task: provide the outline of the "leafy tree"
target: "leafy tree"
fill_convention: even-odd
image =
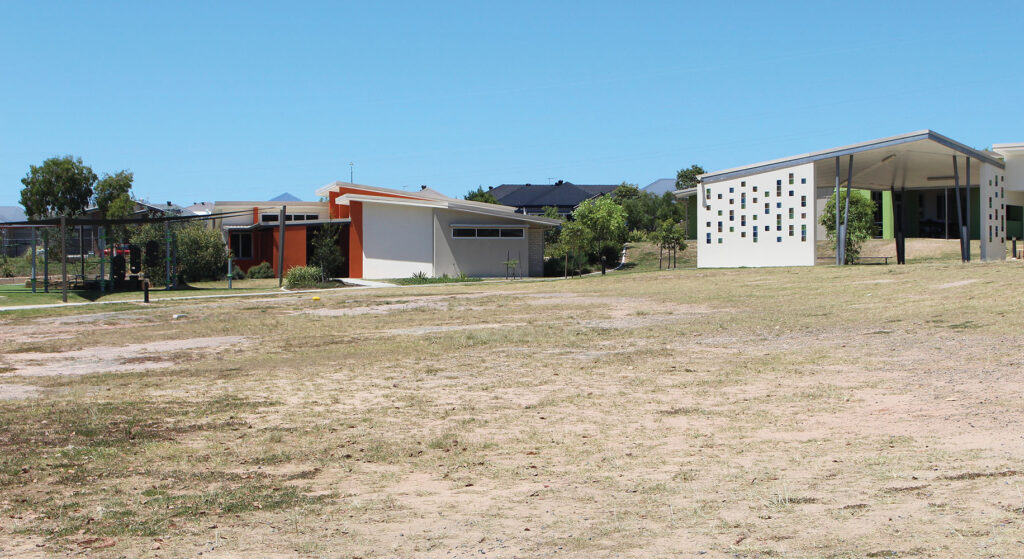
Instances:
[[[127,217],[133,213],[135,205],[131,197],[131,190],[133,183],[133,174],[129,171],[123,170],[113,175],[106,174],[97,182],[94,188],[95,203],[98,210],[104,218],[118,219]],[[129,234],[126,227],[122,225],[110,227],[109,239],[114,240],[126,240]]]
[[[586,252],[593,242],[593,235],[591,230],[581,222],[577,221],[567,221],[562,225],[558,243],[553,248],[553,255],[564,258],[564,265],[563,276],[568,277],[570,256],[574,261],[578,260],[578,255],[582,252]]]
[[[686,233],[684,228],[680,224],[669,219],[660,222],[659,228],[652,234],[652,239],[659,247],[659,269],[661,269],[665,253],[668,252],[669,262],[669,268],[676,268],[676,256],[678,250],[685,250],[686,246],[685,239]]]
[[[205,226],[200,223],[194,222],[178,228],[175,232],[177,244],[177,262],[179,275],[187,282],[210,280],[216,280],[226,275],[228,256],[228,250],[219,231]]]
[[[697,186],[698,182],[698,176],[707,172],[700,165],[694,164],[688,168],[679,170],[677,173],[675,188],[680,189],[689,188]]]
[[[545,245],[553,245],[558,242],[558,239],[560,231],[560,227],[552,227],[544,231]],[[544,206],[542,209],[542,216],[553,219],[562,219],[562,217],[559,213],[557,207],[551,206]]]
[[[611,194],[612,199],[617,203],[621,205],[624,201],[638,198],[641,194],[639,187],[635,184],[626,182],[622,182]]]
[[[679,221],[685,218],[686,208],[684,204],[677,201],[672,193],[666,193],[660,196],[645,192],[641,192],[637,197],[625,200],[621,204],[626,214],[627,229],[642,231],[648,233],[655,231],[661,222],[667,219],[674,221]]]
[[[627,237],[626,214],[622,207],[614,202],[610,196],[602,196],[597,198],[584,201],[574,211],[572,215],[574,222],[578,222],[589,231],[592,239],[589,254],[593,261],[601,260],[603,274],[605,262],[616,258]]]
[[[33,220],[62,215],[75,215],[85,210],[93,193],[92,187],[97,182],[97,176],[89,166],[84,165],[81,159],[68,155],[63,157],[56,157],[45,160],[41,166],[30,165],[30,170],[21,181],[24,186],[21,192],[20,204],[24,207],[27,218]]]
[[[125,217],[122,215],[114,216],[110,214],[111,209],[118,201],[131,198],[130,194],[133,183],[133,173],[127,170],[123,170],[113,175],[106,174],[97,182],[94,188],[95,203],[100,213],[106,217]],[[124,203],[119,205],[123,207]]]
[[[338,224],[326,224],[314,232],[312,240],[312,262],[320,271],[322,275],[320,281],[327,282],[330,278],[337,277],[343,272],[345,260],[338,246],[338,240],[342,227]]]
[[[859,255],[862,243],[873,236],[875,232],[874,214],[875,210],[875,203],[868,197],[854,192],[850,197],[849,212],[849,221],[847,229],[845,255],[845,260],[847,264],[853,263]],[[838,233],[836,229],[836,214],[835,193],[828,200],[820,218],[819,223],[825,227],[828,239],[835,251],[838,247]],[[839,206],[841,220],[846,203],[846,192],[841,190]]]
[[[482,186],[478,186],[478,188],[474,190],[470,190],[464,197],[465,200],[495,204],[501,204],[492,193],[483,189]]]
[[[593,241],[599,248],[606,243],[621,244],[625,239],[627,231],[626,226],[626,214],[622,207],[615,203],[610,197],[603,196],[587,200],[578,205],[572,214],[573,221],[579,223],[589,231]]]

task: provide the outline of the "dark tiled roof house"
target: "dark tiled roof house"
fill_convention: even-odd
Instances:
[[[543,207],[550,206],[556,207],[560,215],[564,216],[569,214],[583,201],[610,193],[620,185],[579,185],[568,182],[560,181],[551,185],[515,184],[503,184],[488,190],[502,205],[516,207],[518,212],[530,215],[543,215]]]

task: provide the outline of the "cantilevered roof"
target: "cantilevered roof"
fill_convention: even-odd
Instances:
[[[702,183],[712,183],[809,163],[820,163],[815,166],[816,184],[827,184],[830,177],[834,177],[834,166],[830,168],[824,160],[841,157],[841,176],[845,181],[847,156],[855,154],[853,186],[860,187],[887,188],[891,186],[916,187],[942,187],[953,183],[952,156],[964,156],[1004,169],[1004,162],[994,153],[975,149],[930,130],[921,130],[915,132],[814,152],[704,174],[699,177]],[[962,183],[966,182],[965,169],[960,169]],[[975,167],[972,171],[972,179],[977,175]]]

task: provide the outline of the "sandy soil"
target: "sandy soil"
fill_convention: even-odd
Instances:
[[[64,333],[69,351],[40,351],[38,340],[0,339],[7,391],[25,390],[35,397],[0,400],[0,477],[0,552],[78,554],[88,549],[89,556],[338,557],[1007,557],[1024,556],[1024,352],[1024,301],[1011,297],[1024,266],[1000,264],[662,272],[553,282],[415,289],[402,293],[337,293],[281,305],[251,301],[196,303],[186,321],[172,321],[166,307],[123,320],[137,343],[110,347],[93,329],[119,325],[119,315],[45,324]],[[30,318],[5,322],[6,329],[39,326]],[[159,375],[143,369],[151,363],[176,367]],[[124,375],[87,376],[108,369]],[[220,351],[244,343],[245,351]]]
[[[177,352],[189,352],[197,350],[218,350],[247,341],[243,336],[223,336],[221,337],[193,338],[116,346],[102,346],[57,353],[43,353],[35,352],[11,353],[3,356],[1,363],[10,370],[6,375],[31,376],[80,375],[116,371],[134,371],[170,367],[181,361],[173,354]]]

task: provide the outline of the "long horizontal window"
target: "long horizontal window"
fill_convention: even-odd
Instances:
[[[518,228],[495,228],[481,227],[477,228],[463,227],[453,227],[452,232],[452,238],[523,238],[525,234],[524,229]]]

